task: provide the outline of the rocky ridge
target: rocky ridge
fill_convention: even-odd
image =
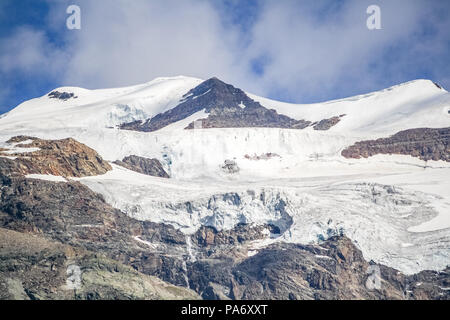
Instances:
[[[357,142],[353,145],[348,147],[341,152],[342,156],[349,158],[354,158],[358,159],[362,157],[365,158],[378,154],[391,154],[410,155],[425,161],[432,160],[436,160],[450,161],[450,127],[446,128],[418,128],[401,131],[387,138],[382,138],[374,140],[369,140]]]

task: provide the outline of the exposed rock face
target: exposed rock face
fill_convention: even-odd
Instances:
[[[55,99],[64,100],[62,101],[67,101],[67,100],[72,98],[76,99],[78,97],[74,95],[74,93],[65,92],[53,91],[48,94],[48,97]]]
[[[49,174],[57,176],[72,177],[79,177],[103,174],[112,169],[109,163],[103,160],[96,151],[77,141],[71,138],[59,140],[45,140],[33,137],[19,136],[10,139],[7,143],[17,143],[14,147],[29,148],[40,148],[36,151],[15,153],[9,154],[0,152],[0,155],[11,156],[17,158],[13,160],[6,158],[0,158],[0,172],[11,174],[23,175],[30,174]],[[24,144],[19,142],[29,142]]]
[[[236,162],[237,161],[231,160],[225,160],[223,165],[221,167],[223,171],[227,173],[232,174],[239,172],[240,169],[239,168]]]
[[[169,226],[137,221],[112,208],[104,202],[102,198],[77,182],[63,183],[56,183],[47,181],[19,178],[4,178],[4,184],[0,193],[0,226],[22,232],[42,234],[48,239],[101,254],[120,263],[128,265],[142,273],[153,275],[177,285],[186,286],[186,281],[182,258],[185,253],[186,237]]]
[[[269,233],[278,233],[281,231],[276,226],[270,225],[264,225],[253,226],[246,224],[238,224],[233,230],[226,230],[218,232],[215,228],[206,226],[201,227],[193,236],[193,242],[201,247],[215,246],[241,244],[249,241],[258,240],[266,238]]]
[[[124,167],[130,170],[140,173],[152,176],[167,178],[169,178],[169,176],[163,167],[158,159],[153,158],[151,159],[132,155],[124,158],[122,161],[118,160],[113,163]]]
[[[345,237],[333,237],[319,245],[300,245],[281,243],[275,244],[261,250],[255,255],[248,258],[239,257],[238,253],[231,254],[227,253],[228,259],[215,253],[208,259],[201,259],[191,264],[189,278],[191,283],[191,287],[202,294],[203,298],[214,299],[224,296],[234,299],[396,299],[449,299],[450,295],[446,286],[449,281],[450,268],[442,272],[422,272],[413,276],[405,276],[393,269],[369,263],[364,260],[360,251]],[[366,282],[371,281],[371,269],[379,270],[379,286],[370,287]]]
[[[239,108],[233,107],[235,108],[217,109],[219,108],[212,109],[207,118],[198,120],[201,124],[201,128],[231,128],[254,127],[280,128],[301,129],[308,127],[311,122],[303,120],[295,120],[286,116],[279,114],[273,109],[266,109],[263,107],[250,109],[244,108]],[[194,124],[192,123],[185,129],[194,129]]]
[[[312,122],[301,120],[296,120],[283,115],[279,114],[274,110],[268,109],[250,98],[241,90],[223,82],[216,78],[212,78],[205,81],[184,95],[184,100],[176,107],[166,112],[157,115],[143,123],[138,121],[121,125],[120,128],[125,129],[141,131],[155,131],[189,116],[204,109],[210,115],[205,119],[200,119],[202,128],[221,128],[244,127],[268,127],[301,129],[306,127]],[[194,129],[194,123],[191,123],[186,129]]]
[[[182,260],[175,258],[177,253],[181,256],[186,253],[184,247],[186,240],[184,235],[170,226],[138,221],[129,217],[105,203],[102,197],[78,182],[58,183],[47,181],[14,177],[10,178],[4,176],[0,180],[2,184],[0,192],[0,226],[21,232],[29,232],[41,234],[53,240],[76,247],[80,247],[106,256],[117,261],[131,266],[138,271],[157,276],[174,284],[185,285],[185,281],[182,269]],[[157,251],[147,243],[157,246]]]
[[[120,299],[124,300],[133,299],[198,299],[197,295],[190,290],[171,285],[155,277],[142,274],[132,268],[100,255],[78,248],[48,240],[38,236],[0,228],[0,299],[31,300],[42,299]]]
[[[360,141],[342,151],[342,156],[349,158],[366,158],[378,154],[393,154],[410,155],[425,161],[432,160],[437,160],[450,161],[450,127],[437,129],[431,128],[420,128],[401,131],[388,138],[382,138],[375,140]]]
[[[339,115],[341,116],[336,116],[328,119],[324,119],[313,125],[314,130],[328,130],[339,122],[344,115]]]

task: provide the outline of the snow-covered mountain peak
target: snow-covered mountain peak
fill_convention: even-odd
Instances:
[[[296,120],[280,114],[273,110],[268,109],[252,99],[242,90],[224,82],[216,78],[211,78],[203,82],[185,94],[179,104],[174,108],[150,118],[145,121],[134,121],[122,124],[119,128],[123,129],[148,132],[154,132],[180,121],[184,120],[203,110],[208,114],[206,118],[198,119],[202,128],[241,128],[246,127],[250,128],[263,127],[268,128],[303,129],[312,123],[302,119]],[[191,122],[185,129],[193,129],[195,125]]]
[[[181,76],[174,77],[161,77],[139,85],[117,88],[92,90],[67,86],[54,89],[43,96],[22,103],[1,118],[2,125],[25,123],[31,127],[84,127],[88,126],[101,127],[113,127],[128,122],[148,119],[172,109],[187,99],[196,100],[204,94],[211,96],[210,102],[217,98],[217,92],[225,92],[227,87],[234,88],[215,77],[206,81],[196,78]],[[345,114],[341,121],[330,130],[343,132],[348,131],[391,133],[414,126],[444,127],[448,120],[447,116],[450,103],[449,93],[430,80],[419,79],[394,86],[383,90],[347,98],[312,104],[292,104],[272,100],[236,90],[252,100],[269,109],[275,109],[278,113],[296,120],[319,121]],[[237,105],[242,109],[247,105],[238,97]],[[199,106],[197,111],[210,109],[206,106]],[[171,126],[177,129],[181,126]]]
[[[47,139],[59,139],[71,137],[93,149],[106,161],[113,162],[132,156],[158,161],[171,179],[153,178],[118,165],[104,175],[82,178],[81,182],[103,195],[111,205],[136,218],[169,224],[184,231],[194,232],[202,225],[232,229],[239,223],[272,224],[289,229],[280,239],[292,242],[308,242],[328,234],[329,228],[341,230],[359,245],[367,258],[382,262],[408,272],[429,268],[443,268],[450,255],[449,251],[440,249],[439,241],[448,246],[449,214],[449,194],[448,129],[450,125],[450,94],[429,80],[416,80],[379,91],[338,100],[311,104],[293,104],[276,101],[253,95],[215,78],[205,80],[180,76],[168,78],[158,78],[140,85],[120,88],[93,90],[71,87],[57,88],[43,96],[23,103],[0,119],[0,143],[14,136],[24,135]],[[121,125],[132,122],[143,123],[155,118],[165,121],[149,132],[122,129]],[[203,126],[189,130],[192,123],[200,120]],[[396,133],[408,129],[417,129],[401,134]],[[5,150],[12,147],[0,144]]]
[[[170,154],[173,174],[187,178],[199,174],[195,166],[201,163],[205,170],[214,170],[226,159],[259,156],[270,152],[281,156],[283,160],[276,165],[280,169],[287,165],[287,159],[308,159],[312,154],[339,157],[341,150],[357,141],[390,136],[402,130],[414,128],[442,128],[450,126],[450,95],[446,90],[440,89],[430,80],[416,80],[379,91],[344,99],[312,104],[292,104],[272,100],[250,94],[214,78],[206,81],[196,78],[179,76],[168,78],[158,78],[140,85],[120,88],[93,90],[71,87],[58,88],[41,97],[24,102],[0,119],[0,128],[5,138],[21,134],[53,139],[72,137],[95,149],[107,160],[119,160],[131,154],[158,158]],[[177,113],[177,107],[186,112],[161,129],[148,133],[117,129],[119,125],[135,121],[145,121],[165,113],[171,117]],[[195,120],[209,118],[212,125],[225,118],[234,119],[240,127],[213,128],[192,132],[185,131]],[[232,112],[222,117],[220,113],[211,113],[221,102],[223,106],[235,106]],[[297,127],[292,126],[267,128],[266,123],[305,124]],[[55,92],[68,94],[61,99],[48,95]],[[254,105],[255,112],[242,113]],[[206,151],[210,148],[217,150],[213,156]],[[253,121],[239,122],[247,119]],[[272,119],[270,123],[264,119]]]
[[[61,87],[53,90],[43,96],[24,102],[9,112],[5,118],[12,127],[26,123],[31,128],[51,127],[55,129],[63,127],[112,127],[127,121],[143,119],[167,110],[177,105],[185,93],[200,83],[200,79],[181,76],[167,78],[158,78],[146,83],[138,85],[118,88],[92,90],[75,87]],[[64,94],[62,100],[51,93]]]

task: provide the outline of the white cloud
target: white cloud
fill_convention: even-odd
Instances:
[[[22,92],[28,97],[30,93],[25,90],[32,90],[36,85],[42,81],[60,81],[64,71],[64,67],[68,57],[65,51],[58,48],[50,42],[44,31],[40,30],[36,30],[29,27],[20,27],[7,37],[0,40],[0,113],[5,111],[14,106],[11,102],[14,96],[18,95]],[[21,86],[16,88],[18,82]]]
[[[306,5],[295,1],[266,2],[262,16],[253,29],[252,43],[248,53],[252,59],[264,53],[270,58],[261,80],[264,93],[273,90],[286,90],[291,97],[296,98],[319,99],[338,89],[342,91],[356,90],[365,90],[386,82],[387,79],[380,78],[380,71],[375,63],[383,58],[386,49],[403,39],[411,37],[421,14],[423,2],[406,1],[379,1],[381,8],[383,30],[369,31],[366,26],[366,9],[372,1],[348,1],[338,7],[325,7],[323,2],[310,2]],[[393,65],[399,62],[393,61]]]
[[[91,88],[122,86],[145,82],[160,76],[184,75],[205,78],[215,76],[251,92],[265,96],[286,97],[299,102],[314,101],[364,92],[411,79],[414,70],[426,70],[430,76],[438,76],[448,80],[448,76],[443,76],[449,69],[447,57],[450,21],[444,13],[447,6],[420,0],[377,1],[381,8],[383,30],[369,31],[366,27],[366,10],[373,0],[327,1],[261,1],[259,13],[252,16],[253,25],[247,26],[247,33],[229,23],[232,19],[223,16],[223,7],[204,0],[122,0],[100,1],[80,0],[76,2],[81,8],[82,30],[65,31],[66,2],[47,0],[52,5],[45,29],[20,28],[9,37],[0,41],[0,73],[4,79],[17,73],[31,77],[46,77],[61,85],[75,85]],[[63,49],[54,45],[45,32],[50,30],[64,35],[65,45]],[[435,29],[425,36],[420,33],[424,20]],[[260,75],[251,70],[256,61],[263,61]],[[442,57],[436,61],[429,61],[429,57]]]
[[[86,85],[91,87],[127,85],[147,81],[159,76],[170,76],[182,74],[204,78],[219,75],[231,81],[240,71],[241,61],[238,53],[234,50],[237,37],[237,30],[225,30],[221,24],[219,14],[208,2],[187,0],[179,1],[123,1],[119,0],[110,2],[90,1],[81,2],[82,16],[82,29],[78,32],[76,41],[73,47],[73,56],[68,68],[67,81]]]
[[[6,38],[0,40],[0,73],[4,76],[17,75],[21,73],[31,76],[38,74],[43,73],[47,76],[55,76],[61,70],[61,66],[64,62],[66,55],[64,51],[57,48],[51,43],[43,31],[39,30],[35,30],[28,27],[23,27],[16,30],[13,34]]]

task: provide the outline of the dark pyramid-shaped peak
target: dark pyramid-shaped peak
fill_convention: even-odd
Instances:
[[[186,94],[183,96],[190,96],[188,95],[198,96],[206,93],[210,90],[217,92],[225,92],[232,93],[240,89],[238,89],[233,86],[222,81],[216,77],[213,77],[207,80],[206,80],[200,84],[196,87],[192,89]]]
[[[248,97],[242,90],[224,82],[217,78],[213,77],[203,82],[183,96],[184,100],[181,101],[184,103],[196,100],[194,104],[202,106],[198,111],[203,109],[207,112],[209,112],[213,109],[234,108],[240,108],[243,104],[247,107],[261,107],[261,105]]]
[[[156,131],[170,124],[186,118],[199,111],[204,110],[209,114],[208,118],[202,120],[202,127],[207,128],[252,127],[304,128],[311,123],[302,120],[298,121],[283,115],[279,115],[275,110],[270,110],[262,106],[260,103],[253,100],[242,90],[224,82],[217,78],[213,77],[203,82],[184,95],[179,105],[172,109],[157,115],[143,123],[137,122],[123,124],[120,128],[142,131]],[[192,122],[186,129],[194,128]]]
[[[207,90],[215,88],[218,89],[222,88],[222,90],[227,88],[228,87],[234,88],[233,87],[233,86],[224,82],[218,78],[217,77],[213,77],[209,79],[204,81],[194,88],[189,91],[188,94],[192,92],[193,93],[198,93],[200,94],[206,92]]]

